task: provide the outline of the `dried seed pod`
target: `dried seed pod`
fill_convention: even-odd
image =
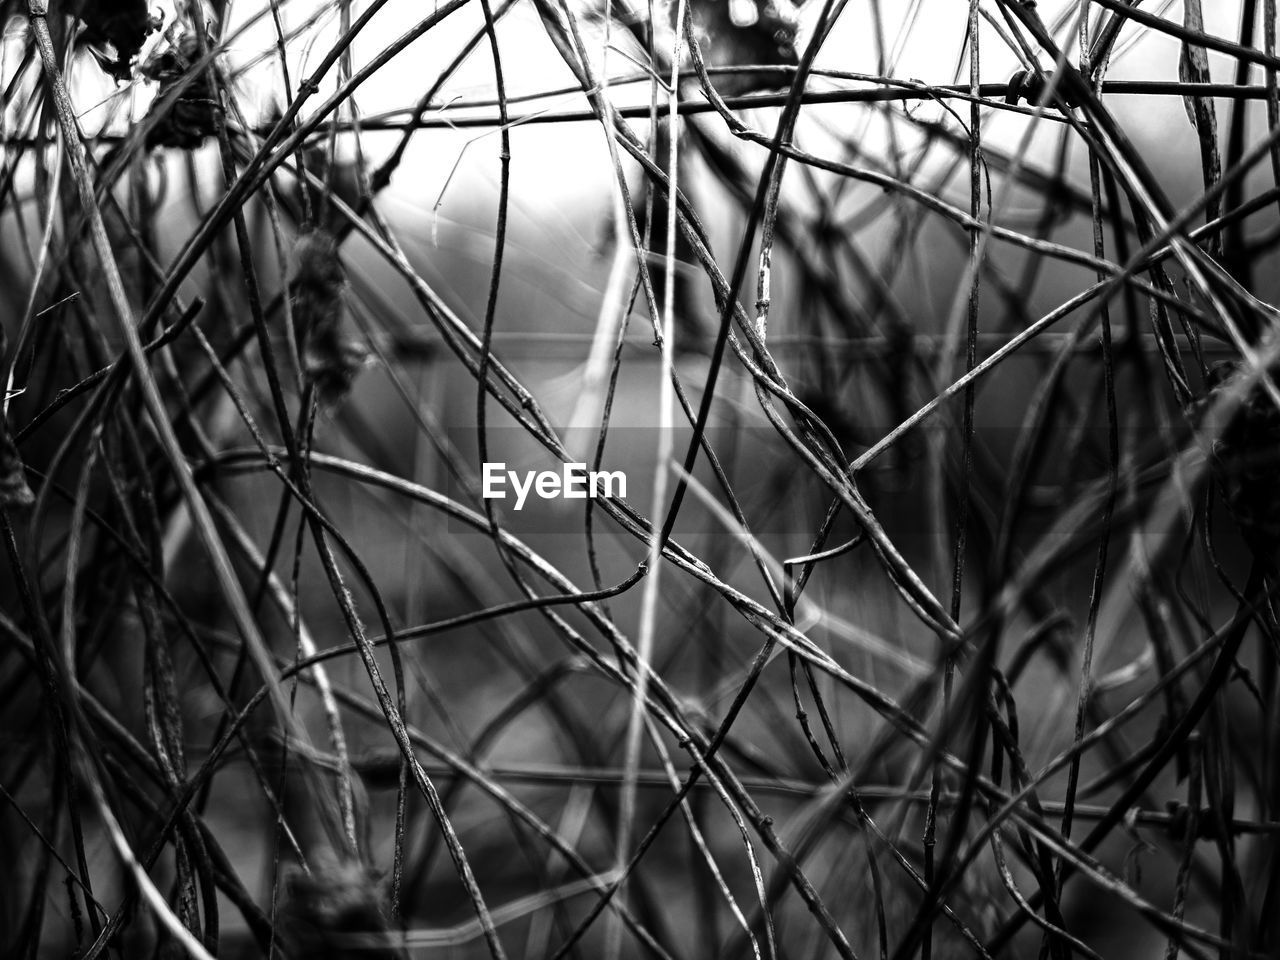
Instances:
[[[132,75],[132,62],[139,52],[147,36],[161,25],[161,19],[150,14],[146,0],[85,0],[73,6],[76,15],[85,26],[78,40],[87,46],[103,70],[119,81],[128,80]],[[111,51],[104,50],[107,45]]]
[[[362,171],[358,157],[339,154],[331,157],[325,144],[314,144],[301,149],[301,160],[306,173],[288,187],[285,195],[301,208],[305,201],[312,215],[327,229],[331,229],[342,220],[330,200],[335,199],[354,209],[360,206],[362,195]]]
[[[332,858],[318,859],[309,875],[298,869],[286,877],[278,927],[278,941],[287,960],[403,960],[405,953],[396,943],[397,938],[390,930],[379,882],[362,863]]]
[[[27,507],[34,503],[35,497],[25,479],[24,468],[21,458],[11,437],[6,419],[0,415],[0,507],[10,509]]]
[[[216,86],[221,80],[218,68],[200,70],[197,75],[189,77],[193,65],[201,59],[196,37],[187,34],[176,44],[150,58],[138,69],[141,74],[159,84],[159,89],[148,113],[148,119],[154,121],[146,136],[146,148],[152,149],[158,146],[194,149],[215,133],[218,112],[222,110]],[[182,83],[175,100],[168,95]]]
[[[305,369],[315,385],[319,398],[323,403],[331,404],[340,400],[348,394],[359,372],[369,363],[370,354],[367,348],[357,341],[337,337],[313,342],[311,351],[306,358],[307,365]]]
[[[1015,72],[1007,83],[1005,102],[1013,106],[1024,100],[1032,106],[1037,105],[1044,97],[1053,77],[1052,71],[1022,69]],[[1060,84],[1057,92],[1063,104],[1070,108],[1075,108],[1081,105],[1074,93],[1067,84]]]
[[[335,239],[327,230],[316,229],[300,236],[295,247],[295,268],[292,282],[294,323],[304,372],[323,402],[332,403],[346,395],[359,371],[366,364],[368,352],[360,343],[345,337],[342,328],[342,294],[346,280]]]

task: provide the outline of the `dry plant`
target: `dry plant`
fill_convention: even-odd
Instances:
[[[0,837],[6,860],[0,946],[3,957],[871,957],[1275,957],[1280,950],[1280,628],[1276,616],[1280,430],[1280,139],[1275,2],[807,0],[529,0],[185,2],[14,0],[3,5],[0,238],[4,402],[0,426]],[[622,471],[625,495],[514,503],[483,496],[487,463],[522,469]]]

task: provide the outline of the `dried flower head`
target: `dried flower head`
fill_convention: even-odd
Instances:
[[[305,371],[315,385],[318,395],[322,402],[331,404],[346,396],[350,391],[358,374],[370,361],[370,352],[363,344],[354,340],[338,337],[331,340],[316,341],[305,359],[307,364]]]
[[[202,69],[192,77],[192,66],[201,60],[197,37],[188,34],[165,50],[150,57],[139,69],[140,74],[159,83],[159,91],[148,112],[148,120],[153,121],[145,139],[148,150],[159,146],[193,149],[198,147],[215,132],[218,112],[222,110],[216,85],[221,83],[221,75],[216,65],[211,69]],[[176,98],[169,96],[180,85]]]
[[[315,229],[302,235],[295,246],[295,266],[292,280],[294,325],[301,354],[302,368],[323,402],[332,403],[346,395],[359,371],[367,363],[368,353],[364,346],[345,336],[342,326],[342,295],[346,279],[334,237],[327,230]]]
[[[307,176],[301,177],[299,185],[288,193],[294,201],[301,204],[304,196],[316,218],[328,228],[341,221],[330,200],[336,199],[354,209],[360,205],[362,194],[361,179],[364,171],[357,156],[345,156],[340,152],[331,157],[325,144],[312,144],[301,149],[302,160]]]
[[[402,960],[406,954],[397,945],[384,910],[381,884],[362,863],[329,857],[317,860],[309,874],[299,869],[286,876],[278,926],[278,941],[287,960]]]
[[[88,47],[102,69],[117,80],[129,80],[132,74],[132,62],[139,52],[147,36],[161,26],[161,19],[151,14],[146,0],[84,0],[72,6],[76,15],[85,26],[79,40]]]

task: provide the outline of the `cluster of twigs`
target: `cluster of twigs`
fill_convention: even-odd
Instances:
[[[3,956],[331,956],[723,957],[1274,956],[1280,948],[1280,630],[1277,619],[1280,291],[1266,265],[1280,236],[1280,110],[1275,0],[1242,0],[1234,39],[1206,31],[1199,0],[1174,10],[1123,0],[884,5],[878,0],[680,0],[666,8],[452,0],[400,9],[411,25],[381,48],[359,43],[404,3],[178,3],[163,20],[137,2],[7,5],[0,213],[5,390],[0,429],[0,718],[0,830],[9,865],[0,931]],[[594,295],[595,331],[510,327],[511,263],[537,262],[511,237],[522,129],[594,124],[612,180],[599,215],[610,274]],[[442,189],[490,143],[498,155],[484,289],[443,292],[382,200],[410,171],[413,145],[467,127],[495,132],[457,162]],[[520,528],[508,505],[481,496],[480,464],[508,457],[516,435],[547,464],[632,465],[631,494],[547,510],[556,531]],[[461,38],[404,102],[362,115],[360,87],[446,29]],[[554,346],[574,363],[572,411],[517,354]],[[514,51],[535,33],[570,86],[518,76]],[[1111,69],[1150,49],[1173,50],[1172,75],[1111,80]],[[1177,133],[1144,128],[1129,103],[1185,105]],[[901,74],[897,64],[921,43],[948,52],[927,81]],[[490,64],[488,90],[450,97],[450,83],[471,59]],[[853,35],[876,61],[867,73],[831,53]],[[1200,179],[1190,191],[1170,172],[1187,152]]]

